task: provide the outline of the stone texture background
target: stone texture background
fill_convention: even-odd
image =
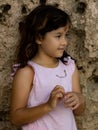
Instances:
[[[87,104],[86,110],[84,114],[80,117],[76,117],[76,121],[78,126],[78,130],[98,130],[98,0],[47,0],[47,3],[55,4],[55,3],[59,4],[59,7],[67,11],[70,15],[72,20],[73,26],[71,30],[70,29],[69,41],[68,52],[76,59],[80,74],[80,80],[83,93],[85,95]],[[39,0],[0,0],[0,130],[20,130],[20,128],[14,126],[10,123],[9,118],[9,110],[10,106],[9,105],[10,101],[11,89],[11,81],[10,79],[11,67],[14,61],[16,52],[15,50],[19,40],[18,24],[22,17],[39,4]],[[46,0],[41,0],[42,2]]]

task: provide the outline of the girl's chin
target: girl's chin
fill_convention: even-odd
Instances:
[[[56,57],[56,58],[60,58],[64,55],[62,54],[61,54]]]
[[[63,56],[63,52],[59,54],[59,57],[62,57]]]

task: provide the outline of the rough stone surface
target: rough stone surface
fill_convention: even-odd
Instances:
[[[77,62],[76,61],[80,74],[80,81],[83,93],[86,98],[87,105],[85,113],[80,117],[76,117],[77,127],[78,125],[78,130],[98,130],[98,0],[47,0],[47,3],[54,4],[58,4],[60,8],[68,12],[71,17],[73,25],[72,29],[70,31],[68,42],[69,42],[68,49],[67,49],[71,56],[75,58]],[[39,0],[16,0],[18,1],[12,0],[0,0],[0,130],[20,130],[20,128],[14,126],[10,123],[9,118],[9,109],[11,90],[11,81],[10,79],[11,67],[14,61],[15,57],[16,47],[18,43],[19,39],[18,24],[22,17],[39,4]],[[42,0],[43,3],[46,0]]]

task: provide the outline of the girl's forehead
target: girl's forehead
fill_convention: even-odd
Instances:
[[[69,27],[67,26],[63,26],[65,27],[60,27],[57,29],[52,31],[53,33],[66,32],[68,31]]]

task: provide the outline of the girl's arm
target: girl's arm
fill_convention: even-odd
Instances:
[[[81,91],[80,84],[79,73],[77,67],[76,67],[72,78],[73,90],[73,92],[75,92],[77,97],[78,107],[72,111],[75,113],[73,114],[80,115],[84,112],[86,106],[85,99]]]
[[[65,94],[66,99],[65,102],[65,107],[69,107],[73,110],[74,114],[79,115],[80,115],[84,112],[85,108],[86,104],[85,106],[85,101],[84,96],[83,96],[80,88],[79,73],[77,67],[76,67],[72,77],[72,92],[69,92]]]
[[[52,92],[51,91],[51,95],[49,101],[47,101],[47,103],[39,105],[40,106],[36,106],[31,108],[27,108],[28,96],[29,98],[30,90],[33,88],[31,88],[33,84],[34,72],[32,68],[28,66],[27,66],[23,68],[19,70],[18,70],[14,78],[12,88],[11,106],[11,115],[10,113],[12,123],[14,123],[16,125],[21,125],[35,121],[46,114],[47,113],[54,109],[56,106],[60,98],[64,97],[63,96],[62,92],[64,91],[60,86],[56,86]]]
[[[37,107],[31,108],[27,108],[27,103],[31,88],[33,84],[32,85],[34,74],[34,72],[32,68],[28,66],[25,67],[19,70],[18,71],[15,76],[13,82],[12,89],[11,106],[11,119],[12,123],[17,124],[15,125],[20,125],[34,121],[39,118],[46,113],[49,112],[49,109],[46,104],[43,104]]]

